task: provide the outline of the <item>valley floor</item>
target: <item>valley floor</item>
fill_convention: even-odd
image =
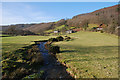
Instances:
[[[103,33],[93,32],[79,32],[67,35],[74,39],[71,41],[67,41],[57,42],[53,44],[56,45],[60,46],[61,52],[62,53],[57,54],[58,61],[59,61],[68,67],[67,71],[75,78],[118,78],[118,38],[117,36]],[[33,41],[44,40],[54,36],[18,36],[17,36],[15,37],[3,37],[2,40],[3,40],[2,44],[2,48],[3,52],[2,54],[3,56],[7,56],[7,53],[9,53],[27,45],[34,43],[30,41]]]
[[[68,35],[69,36],[75,39],[72,41],[56,42],[55,45],[59,45],[61,49],[61,53],[57,55],[58,60],[64,64],[68,67],[67,71],[71,73],[75,78],[118,78],[118,37],[113,35],[103,33],[93,32],[80,32],[76,33]]]

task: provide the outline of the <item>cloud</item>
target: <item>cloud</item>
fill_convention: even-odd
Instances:
[[[53,16],[49,16],[48,14],[43,11],[39,10],[34,10],[34,6],[29,5],[24,3],[19,3],[9,4],[5,3],[4,5],[3,3],[3,7],[2,10],[3,8],[2,12],[3,10],[2,14],[3,12],[2,17],[2,25],[14,24],[29,23],[33,23],[37,22],[35,23],[45,22],[49,22],[51,20],[52,21],[57,19],[57,18]]]

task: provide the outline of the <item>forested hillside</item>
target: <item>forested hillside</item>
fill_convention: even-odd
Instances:
[[[119,25],[118,21],[119,7],[119,6],[117,5],[113,6],[97,10],[96,11],[84,14],[80,14],[76,16],[75,16],[71,19],[62,19],[56,22],[43,23],[35,24],[25,24],[13,25],[17,27],[14,29],[21,30],[19,29],[26,31],[26,30],[36,34],[43,34],[46,32],[44,31],[51,30],[52,30],[53,33],[53,30],[57,29],[57,27],[64,26],[61,29],[61,31],[65,31],[69,29],[71,29],[71,27],[78,28],[83,28],[81,29],[86,30],[88,27],[87,23],[88,24],[92,24],[101,25],[101,24],[105,26],[103,28],[104,32],[105,32],[113,34],[117,34],[116,35],[118,34],[118,29],[119,29],[118,25]],[[7,29],[11,29],[9,28],[14,26],[12,25],[10,26],[3,26],[3,31],[6,32],[9,30]]]

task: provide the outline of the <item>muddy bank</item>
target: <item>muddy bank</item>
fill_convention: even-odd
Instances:
[[[74,80],[73,76],[72,78],[71,75],[66,71],[67,67],[63,65],[58,61],[57,60],[56,56],[54,55],[56,54],[50,54],[46,48],[45,47],[46,42],[42,41],[44,42],[40,42],[40,44],[38,44],[39,49],[41,54],[42,54],[43,58],[44,61],[43,66],[44,67],[40,68],[40,71],[44,71],[44,73],[42,77],[43,80],[47,80],[51,79],[51,80],[55,79],[56,80],[57,79]]]

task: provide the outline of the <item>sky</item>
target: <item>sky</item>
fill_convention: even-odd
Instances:
[[[76,15],[90,12],[106,7],[112,6],[118,4],[117,2],[3,2],[2,5],[2,9],[1,6],[0,7],[2,10],[1,9],[0,11],[1,12],[2,11],[2,14],[1,13],[0,14],[1,15],[2,15],[2,19],[2,23],[0,25],[5,25],[16,24],[37,23],[46,22],[50,22],[57,21],[61,19],[66,19],[71,18]]]

